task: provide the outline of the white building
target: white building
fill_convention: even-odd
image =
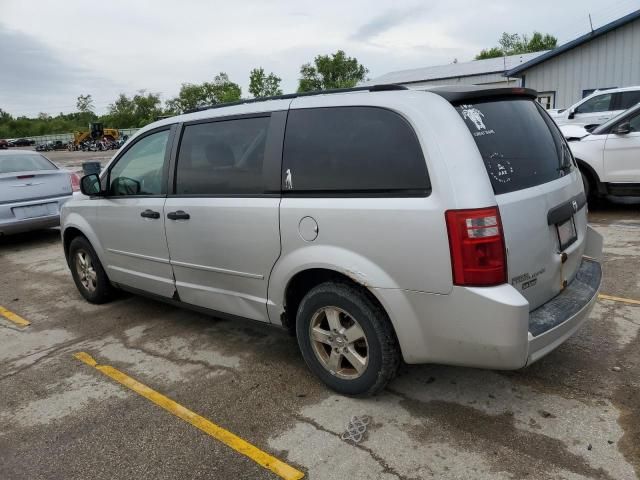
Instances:
[[[633,86],[640,85],[640,9],[592,31],[526,62],[513,67],[506,72],[506,76],[520,78],[523,86],[537,90],[540,94],[539,99],[548,108],[566,108],[597,89]]]
[[[545,53],[539,52],[523,54],[473,61],[391,72],[366,82],[366,84],[400,84],[412,88],[417,88],[441,85],[470,85],[505,86],[520,86],[522,79],[505,77],[505,72],[531,61]]]

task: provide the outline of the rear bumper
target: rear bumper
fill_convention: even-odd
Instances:
[[[529,348],[527,364],[533,363],[553,350],[575,333],[583,324],[597,299],[602,277],[601,264],[594,260],[584,258],[578,270],[575,278],[568,287],[553,299],[530,313],[529,318],[529,336],[528,340]]]
[[[48,228],[60,225],[60,211],[65,202],[72,198],[72,194],[59,197],[47,198],[7,204],[0,204],[0,235],[7,235]],[[13,208],[27,206],[37,205],[44,203],[57,203],[58,214],[22,219],[17,219],[13,213]]]
[[[441,295],[393,289],[373,289],[376,295],[388,313],[395,329],[405,361],[409,363],[436,363],[503,370],[512,370],[521,368],[536,361],[560,345],[576,332],[585,321],[597,297],[601,280],[601,267],[597,261],[584,258],[573,281],[555,298],[530,313],[528,301],[512,286],[507,284],[494,287],[478,288],[454,287],[449,295]]]

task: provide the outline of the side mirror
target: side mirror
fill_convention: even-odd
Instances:
[[[96,196],[102,193],[101,189],[100,180],[98,174],[90,174],[82,177],[80,181],[80,189],[83,194],[89,196]]]
[[[611,132],[617,135],[625,135],[631,132],[631,126],[629,122],[623,122],[615,127]]]
[[[576,114],[575,110],[571,109],[570,111],[569,109],[568,117],[566,118],[570,119],[573,119],[575,116],[575,112]]]

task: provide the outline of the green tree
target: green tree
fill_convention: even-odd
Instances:
[[[131,98],[124,94],[120,94],[114,103],[110,104],[108,108],[108,114],[102,119],[105,124],[121,128],[128,128],[141,127],[156,120],[156,119],[164,114],[160,95],[155,93],[148,93],[144,90],[141,90]]]
[[[531,37],[525,34],[510,34],[504,31],[498,42],[499,46],[488,49],[484,49],[476,56],[476,60],[534,52],[553,49],[557,47],[557,38],[549,34],[544,34],[534,31]]]
[[[170,113],[179,113],[205,106],[238,101],[241,97],[241,89],[239,85],[231,81],[226,73],[222,72],[215,76],[213,82],[205,82],[201,84],[182,84],[179,95],[167,102],[167,111]]]
[[[349,88],[354,86],[359,82],[365,79],[368,69],[359,63],[356,58],[347,57],[344,51],[339,50],[335,53],[330,55],[320,55],[315,57],[313,64],[307,63],[301,66],[298,92],[339,88]]]
[[[78,111],[84,113],[93,112],[94,108],[93,102],[92,95],[89,94],[85,95],[78,95],[76,106]]]
[[[283,93],[280,87],[281,78],[272,73],[266,75],[263,68],[259,67],[260,68],[254,68],[250,73],[250,79],[249,92],[256,98],[280,95]]]

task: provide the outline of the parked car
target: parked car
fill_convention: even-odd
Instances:
[[[0,149],[7,149],[9,147],[9,143],[5,140],[4,139],[0,139]]]
[[[79,191],[79,177],[74,173],[59,168],[44,156],[32,151],[0,151],[0,236],[10,234],[52,227],[60,225],[60,210],[63,204],[72,197],[73,192]]]
[[[27,139],[23,138],[13,140],[9,143],[14,147],[20,147],[31,146],[35,144],[36,143],[32,140]]]
[[[536,100],[536,91],[521,88],[443,87],[420,92],[389,85],[289,96],[214,108],[158,121],[140,130],[99,174],[84,176],[80,185],[85,196],[67,202],[61,212],[64,252],[78,290],[91,303],[107,302],[117,287],[228,318],[242,317],[286,327],[295,333],[306,364],[325,383],[340,393],[364,395],[379,391],[394,375],[402,357],[408,363],[439,363],[498,369],[520,369],[550,352],[578,330],[596,300],[601,278],[599,257],[603,239],[587,225],[586,200],[579,171],[558,128]]]
[[[571,126],[560,127],[567,139],[581,171],[586,191],[588,196],[594,198],[605,195],[632,196],[640,196],[640,104],[633,107],[591,131]]]
[[[617,88],[602,90],[598,90],[566,109],[554,110],[547,111],[554,119],[558,125],[571,124],[576,124],[588,126],[597,126],[607,121],[640,102],[640,86],[632,86],[634,87]]]

